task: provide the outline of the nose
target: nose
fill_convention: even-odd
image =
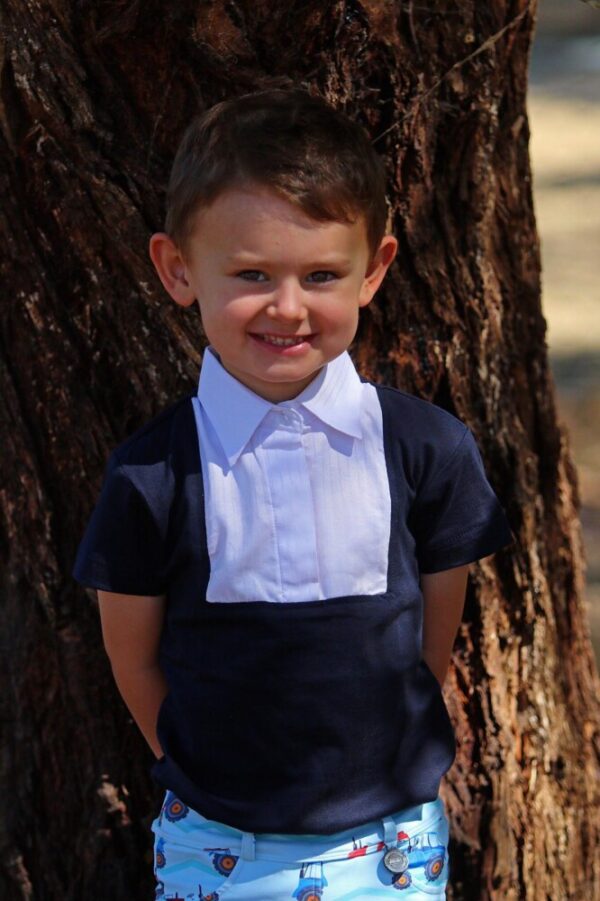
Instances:
[[[301,286],[292,281],[280,282],[280,284],[270,299],[266,312],[273,319],[296,321],[304,319],[307,313],[304,296]]]

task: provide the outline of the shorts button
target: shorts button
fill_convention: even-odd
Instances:
[[[403,873],[408,867],[409,864],[408,857],[405,852],[397,848],[392,848],[386,852],[383,858],[384,866],[391,872],[395,874]]]

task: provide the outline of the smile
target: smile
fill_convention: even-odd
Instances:
[[[267,343],[279,346],[293,346],[302,343],[308,339],[311,335],[302,335],[286,337],[266,334],[254,334],[253,336]]]

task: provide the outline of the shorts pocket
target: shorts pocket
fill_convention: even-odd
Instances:
[[[170,797],[170,812],[180,814],[179,820],[165,817],[165,805],[159,816],[152,822],[151,829],[154,834],[154,874],[157,883],[155,897],[158,901],[171,897],[192,897],[210,901],[223,898],[237,880],[243,861],[228,845],[227,836],[210,835],[197,830],[191,831],[185,829],[185,805],[173,796]]]
[[[412,832],[407,839],[401,841],[398,847],[406,853],[408,860],[408,869],[393,878],[394,887],[400,890],[412,888],[426,894],[444,897],[449,875],[448,844],[449,840],[449,829],[447,817],[443,813],[439,818],[429,825],[426,829]]]

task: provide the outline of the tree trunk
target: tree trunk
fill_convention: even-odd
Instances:
[[[119,697],[102,647],[95,596],[69,578],[76,548],[97,495],[107,455],[117,443],[179,396],[195,389],[204,341],[195,306],[184,311],[167,298],[146,254],[150,232],[162,229],[164,188],[175,147],[192,114],[221,99],[285,79],[315,87],[365,125],[387,163],[393,230],[401,242],[398,257],[375,304],[365,310],[352,352],[363,373],[433,401],[457,415],[475,432],[492,483],[518,537],[517,545],[472,568],[467,605],[445,694],[458,733],[458,755],[443,787],[452,823],[453,899],[600,899],[599,689],[583,606],[583,561],[577,481],[565,428],[558,421],[540,302],[540,262],[532,200],[526,107],[527,68],[536,0],[457,0],[426,4],[405,0],[304,0],[203,0],[160,3],[155,0],[3,0],[1,92],[2,229],[4,302],[1,315],[2,519],[2,720],[5,726],[0,782],[0,897],[18,899],[148,899],[153,892],[150,824],[163,793],[149,779],[150,752]]]

